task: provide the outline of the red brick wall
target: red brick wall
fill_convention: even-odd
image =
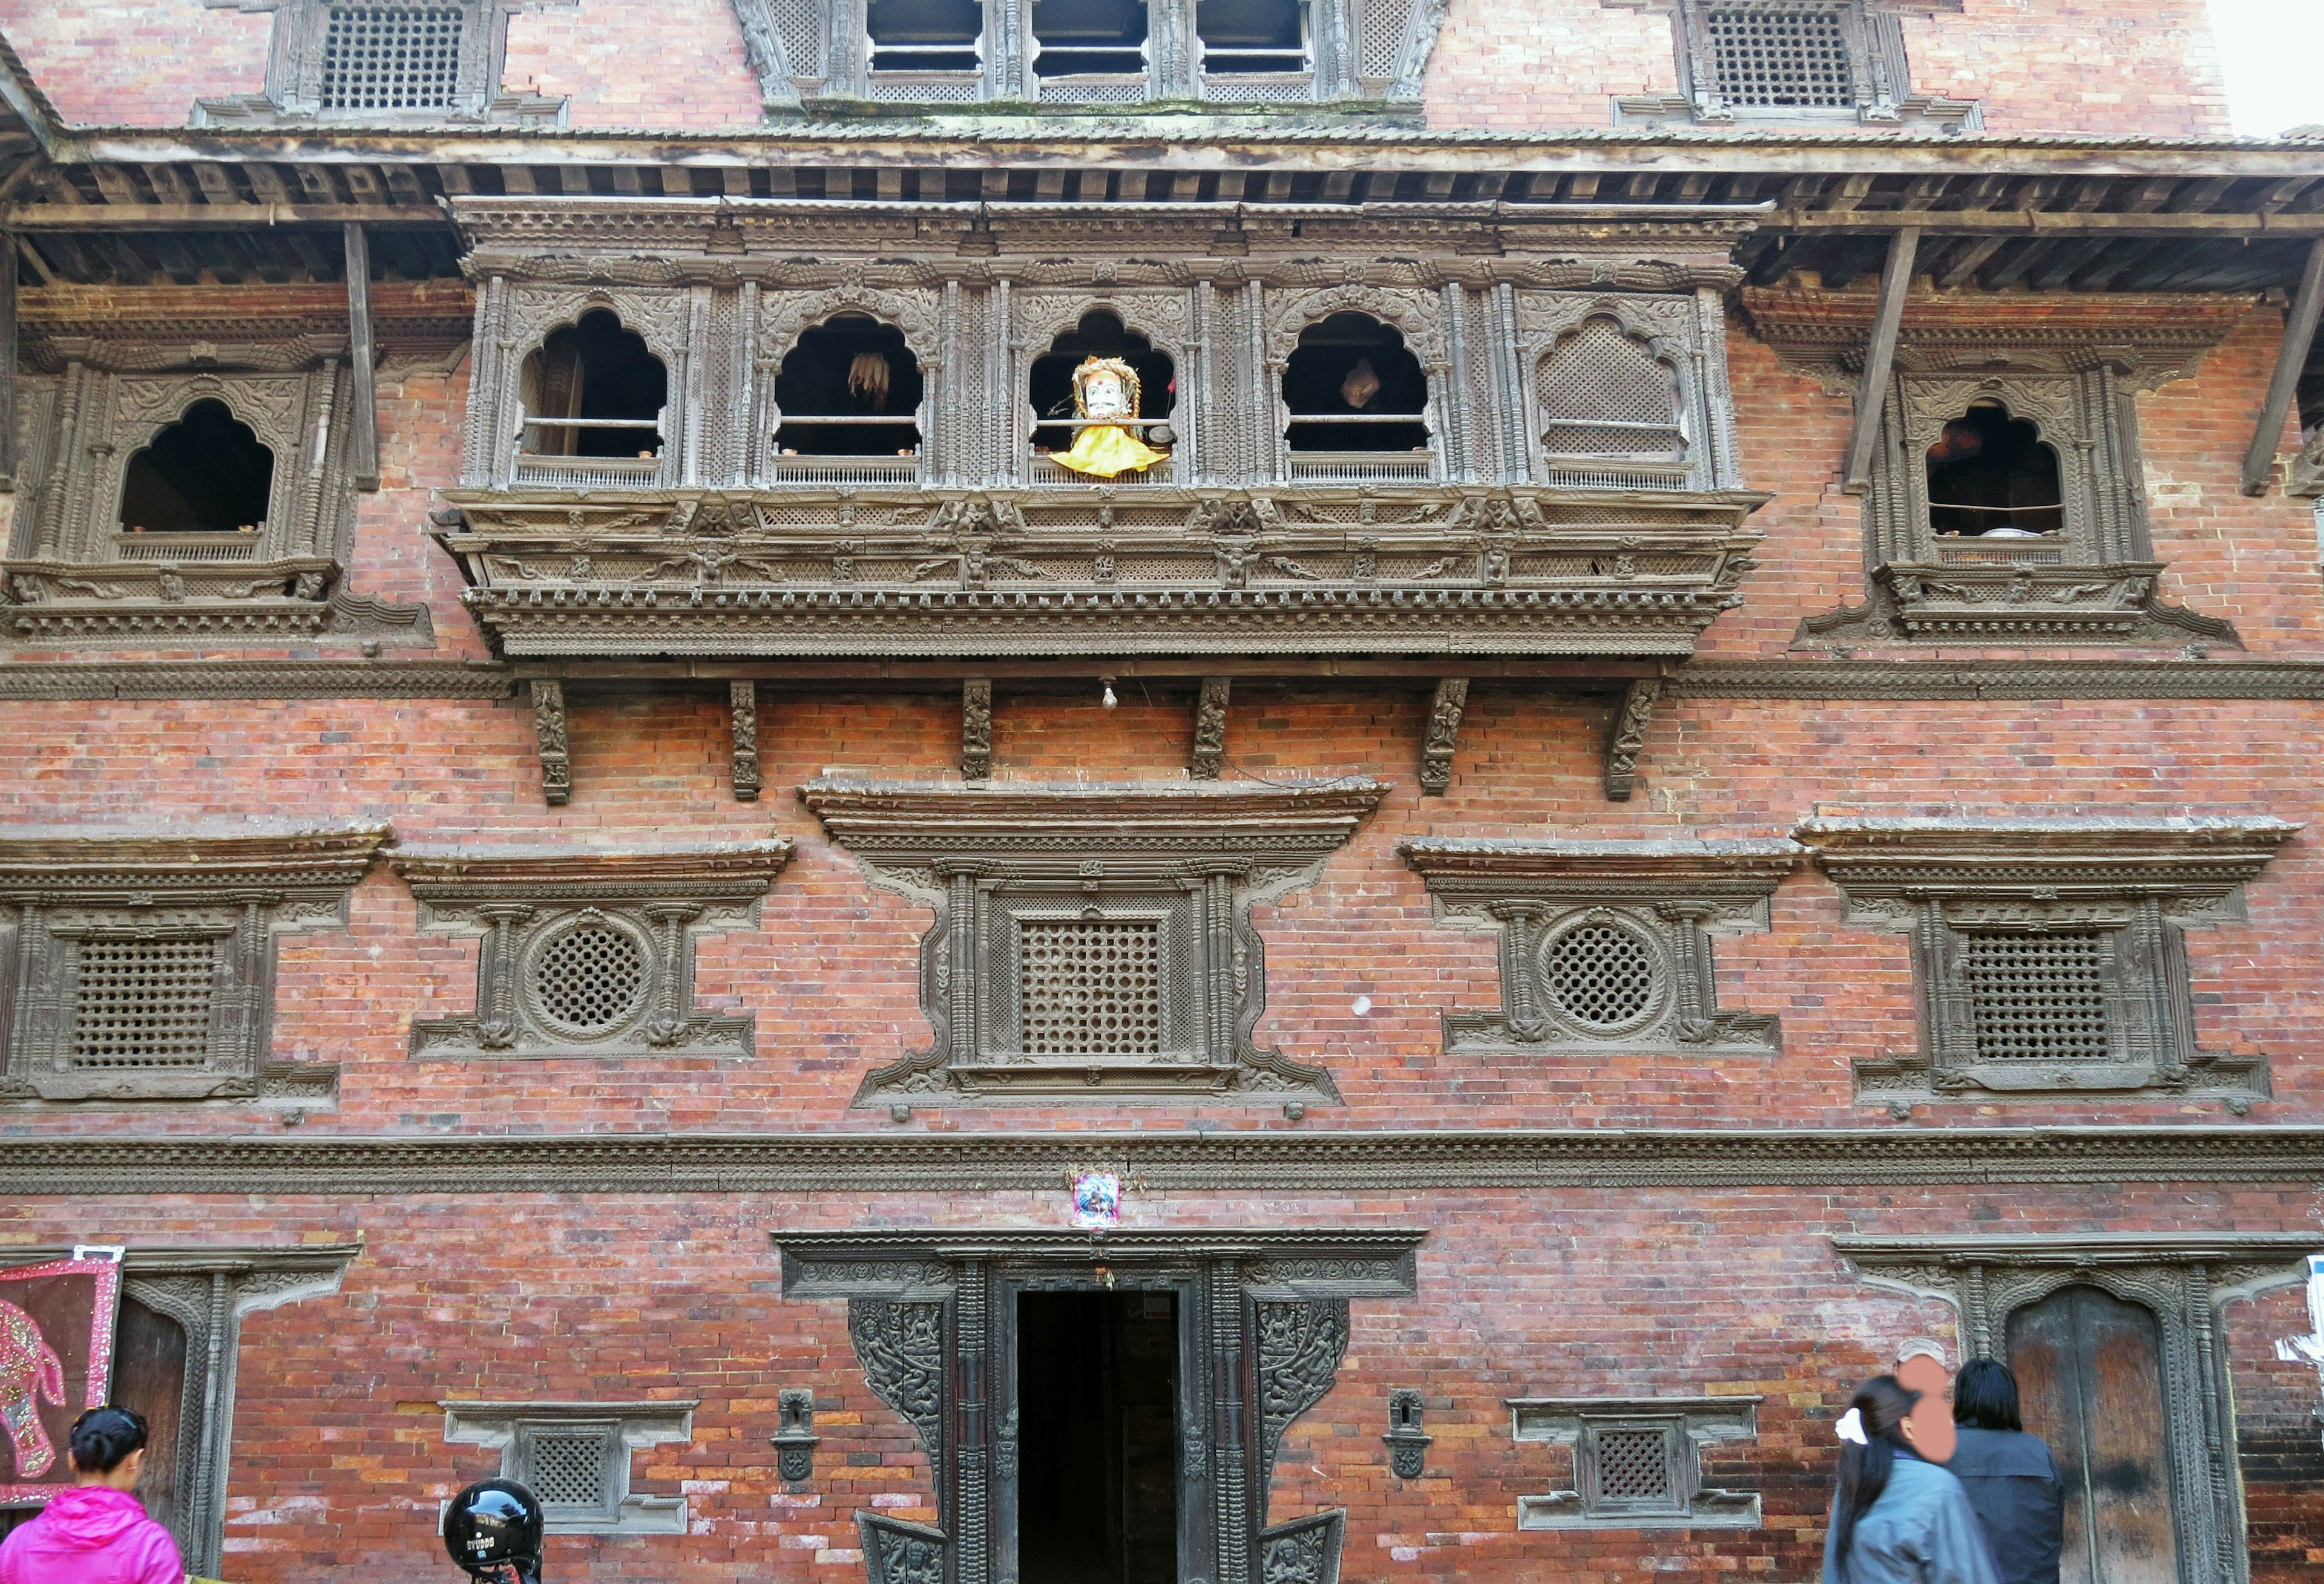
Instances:
[[[1272,1517],[1349,1506],[1346,1578],[1505,1581],[1671,1572],[1812,1579],[1835,1450],[1830,1423],[1849,1391],[1915,1333],[1953,1340],[1948,1309],[1866,1286],[1831,1251],[1832,1233],[2280,1227],[2313,1215],[2312,1184],[2278,1188],[1484,1191],[1370,1194],[1131,1194],[1130,1226],[1428,1226],[1416,1298],[1355,1300],[1352,1343],[1334,1391],[1291,1431],[1276,1470]],[[226,1566],[235,1584],[294,1584],[341,1568],[388,1584],[442,1578],[434,1530],[438,1499],[497,1467],[493,1452],[444,1444],[439,1399],[700,1399],[692,1441],[637,1453],[634,1488],[689,1497],[690,1535],[551,1541],[549,1575],[562,1584],[861,1579],[853,1512],[934,1521],[926,1461],[904,1423],[869,1392],[847,1335],[844,1303],[782,1299],[769,1235],[783,1229],[886,1223],[1054,1225],[1062,1196],[1005,1193],[938,1203],[903,1194],[705,1197],[505,1194],[399,1200],[176,1200],[77,1211],[47,1200],[0,1205],[0,1239],[367,1240],[339,1293],[254,1315],[244,1324]],[[1759,1395],[1757,1440],[1712,1451],[1709,1478],[1764,1494],[1759,1531],[1517,1533],[1517,1497],[1570,1487],[1570,1453],[1510,1439],[1506,1398],[1626,1393]],[[2318,1531],[2313,1374],[2264,1363],[2274,1336],[2305,1326],[2287,1296],[2228,1309],[2260,1584],[2302,1578]],[[778,1387],[812,1387],[821,1442],[812,1484],[787,1491],[766,1443]],[[1425,1394],[1430,1473],[1410,1484],[1388,1477],[1381,1441],[1388,1391]]]

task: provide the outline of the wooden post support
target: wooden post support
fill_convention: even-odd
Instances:
[[[360,223],[347,222],[343,228],[350,335],[350,372],[351,402],[348,466],[357,489],[375,492],[380,482],[376,409],[374,340],[369,295],[369,269],[367,238]]]
[[[963,779],[973,781],[989,779],[991,773],[992,748],[992,685],[990,678],[966,678],[963,684],[963,717],[961,759]]]
[[[1921,232],[1917,227],[1904,227],[1892,235],[1882,279],[1875,325],[1867,351],[1846,458],[1843,483],[1847,493],[1868,493],[1870,467],[1894,362],[1905,301],[1914,273]]]
[[[2273,373],[2255,432],[2244,459],[2240,485],[2242,493],[2251,497],[2264,493],[2281,435],[2315,336],[2320,310],[2324,309],[2324,238],[2310,244],[2301,280],[2290,311]]]
[[[1231,678],[1223,677],[1206,677],[1201,679],[1189,770],[1192,779],[1216,779],[1221,778]]]
[[[1604,771],[1605,795],[1609,801],[1629,801],[1636,787],[1636,764],[1655,706],[1667,685],[1663,677],[1646,677],[1630,682],[1610,723],[1607,740]]]
[[[17,372],[19,350],[17,304],[18,244],[14,233],[0,232],[0,492],[14,491],[18,464],[16,453],[17,420]],[[6,534],[0,532],[0,549],[5,549]]]
[[[551,678],[532,679],[530,688],[545,803],[558,806],[569,803],[572,785],[566,703],[561,680]]]
[[[744,679],[730,681],[732,731],[732,787],[736,801],[758,801],[761,788],[759,741],[759,719],[755,681]]]
[[[1419,778],[1423,795],[1442,796],[1448,790],[1460,726],[1471,682],[1467,677],[1444,677],[1438,681],[1433,696],[1423,746]]]

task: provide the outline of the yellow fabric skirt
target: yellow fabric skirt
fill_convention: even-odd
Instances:
[[[1167,457],[1168,452],[1152,448],[1123,428],[1111,424],[1083,428],[1070,450],[1053,454],[1052,461],[1078,473],[1110,478],[1125,472],[1142,469]]]

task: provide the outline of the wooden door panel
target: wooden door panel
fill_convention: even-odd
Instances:
[[[2180,1584],[2157,1321],[2150,1312],[2091,1287],[2075,1285],[2013,1315],[2009,1327],[2010,1360],[2019,1378],[2026,1429],[2051,1444],[2067,1489],[2062,1584]]]

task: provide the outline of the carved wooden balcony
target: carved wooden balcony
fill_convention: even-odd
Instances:
[[[8,626],[21,638],[32,642],[117,637],[124,640],[256,634],[314,635],[329,624],[335,612],[330,595],[341,566],[328,557],[302,556],[257,559],[170,559],[163,535],[142,536],[122,553],[138,557],[107,562],[75,562],[42,558],[4,560]],[[236,536],[186,535],[187,539],[231,540]]]
[[[871,488],[771,493],[447,491],[434,530],[470,579],[465,599],[494,640],[512,657],[982,657],[1347,655],[1684,658],[1711,622],[1730,606],[1759,533],[1748,520],[1766,495],[1738,491],[1476,489],[1417,483],[1219,492],[1146,485],[978,493]]]

